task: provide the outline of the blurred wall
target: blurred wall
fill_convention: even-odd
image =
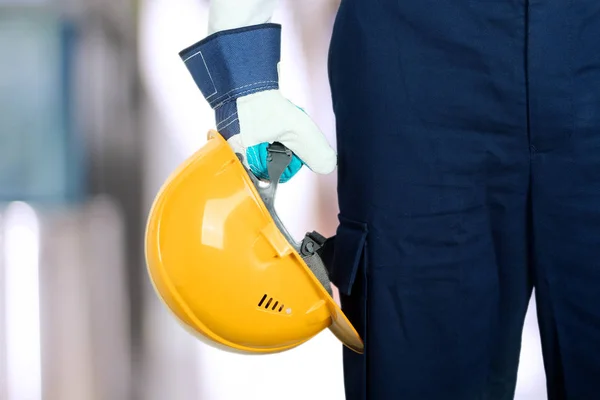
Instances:
[[[141,248],[143,211],[140,207],[141,174],[137,107],[139,90],[135,49],[137,45],[135,8],[132,3],[95,0],[43,1],[1,0],[0,5],[0,214],[0,386],[0,400],[105,400],[127,400],[135,398],[133,361],[139,339],[140,313],[135,311],[142,303],[138,288],[145,279]]]

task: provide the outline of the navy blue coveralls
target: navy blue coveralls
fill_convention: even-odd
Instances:
[[[549,399],[600,400],[600,0],[342,0],[335,25],[330,49],[329,72],[337,124],[340,222],[337,234],[333,281],[341,290],[344,310],[359,328],[367,343],[364,357],[345,349],[344,362],[347,400],[498,400],[513,399],[524,318],[532,290],[535,285]]]

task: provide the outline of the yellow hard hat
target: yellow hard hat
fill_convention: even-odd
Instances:
[[[265,187],[247,170],[228,144],[218,132],[210,131],[207,143],[180,166],[163,185],[152,206],[147,223],[145,249],[148,271],[156,292],[181,323],[205,343],[229,351],[248,353],[274,353],[291,349],[307,341],[327,328],[346,346],[358,353],[363,353],[363,341],[331,295],[331,287],[320,251],[328,241],[315,232],[306,235],[301,243],[296,243],[286,230],[274,211],[273,202],[277,184],[291,157],[291,152],[277,143],[271,145],[269,160],[269,184]]]

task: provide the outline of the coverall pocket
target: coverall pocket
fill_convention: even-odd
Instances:
[[[367,227],[366,223],[359,222],[352,220],[340,215],[339,218],[340,223],[337,229],[335,240],[335,247],[330,274],[330,278],[333,284],[339,289],[340,293],[347,296],[351,295],[353,287],[361,266],[364,267],[366,260],[366,249]]]

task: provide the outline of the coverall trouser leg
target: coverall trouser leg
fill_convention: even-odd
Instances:
[[[331,42],[329,71],[337,126],[339,219],[332,279],[340,290],[344,309],[365,338],[366,354],[361,356],[345,350],[344,359],[347,400],[513,399],[524,318],[534,284],[550,399],[594,399],[600,392],[600,50],[600,1],[461,0],[457,1],[342,0]]]

